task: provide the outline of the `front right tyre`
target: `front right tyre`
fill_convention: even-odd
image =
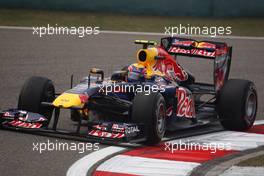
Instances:
[[[160,93],[156,92],[152,92],[148,95],[144,93],[137,93],[134,98],[133,103],[132,111],[131,120],[134,123],[143,123],[144,125],[144,131],[146,138],[145,144],[150,145],[154,145],[159,143],[162,139],[165,133],[166,127],[166,108],[165,101],[163,97]]]
[[[52,107],[43,106],[42,107],[41,102],[48,102],[52,103],[55,98],[55,89],[53,84],[51,80],[47,78],[41,77],[33,76],[26,81],[23,86],[20,93],[18,103],[18,109],[41,114],[49,120],[51,119],[52,113],[54,108]]]

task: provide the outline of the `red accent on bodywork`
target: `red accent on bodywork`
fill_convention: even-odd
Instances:
[[[226,44],[225,46],[221,48],[217,48],[216,51],[216,56],[220,56],[228,54],[228,48]]]
[[[175,79],[176,77],[182,81],[187,80],[188,76],[186,72],[183,69],[176,61],[174,57],[172,56],[166,51],[162,48],[158,47],[157,49],[158,49],[159,56],[164,56],[165,58],[166,59],[157,60],[156,64],[152,67],[156,70],[158,70],[166,75],[166,77],[170,78],[171,79]],[[172,75],[168,72],[172,72],[175,74],[173,75]]]
[[[228,54],[228,47],[226,45],[221,48],[217,48],[216,51],[215,66],[214,71],[214,75],[215,87],[216,91],[218,91],[223,87],[225,80],[228,69],[228,62],[227,58],[229,57]]]
[[[79,97],[81,101],[81,103],[86,103],[88,101],[89,97],[89,96],[84,94],[80,94]]]
[[[197,47],[198,48],[203,49],[208,48],[206,49],[211,49],[215,50],[216,49],[216,45],[211,43],[205,42],[200,42]]]

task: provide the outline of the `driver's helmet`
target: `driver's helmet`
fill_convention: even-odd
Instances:
[[[128,72],[127,81],[130,82],[140,81],[144,81],[146,72],[146,69],[144,65],[137,63],[133,63],[135,64],[131,64],[128,68]]]

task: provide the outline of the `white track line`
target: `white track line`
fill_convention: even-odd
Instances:
[[[156,159],[140,157],[132,156],[134,157],[123,155],[118,155],[108,160],[103,164],[98,167],[96,171],[102,171],[118,173],[130,174],[135,175],[154,176],[167,175],[165,176],[180,175],[188,175],[190,171],[191,171],[196,167],[200,165],[200,163],[192,162],[174,161],[168,160]]]
[[[233,35],[225,36],[218,36],[214,37],[206,35],[179,35],[182,37],[190,37],[207,38],[217,38],[222,39],[220,38],[227,39],[233,39],[250,40],[264,40],[264,37],[242,36],[231,36]],[[127,35],[140,35],[157,36],[169,36],[162,33],[149,32],[145,32],[127,31],[119,31],[105,30],[101,30],[100,33],[106,34],[110,34]],[[0,26],[0,29],[4,29],[19,30],[32,30],[33,33],[33,28],[31,27],[13,26]]]
[[[227,170],[223,172],[220,176],[246,176],[250,175],[259,176],[263,176],[264,170],[264,168],[262,167],[243,167],[233,166],[231,167]]]
[[[169,142],[173,144],[177,144],[181,142],[188,143],[210,144],[220,146],[224,143],[228,149],[226,150],[230,150],[242,151],[259,147],[264,145],[264,136],[263,134],[249,133],[244,132],[228,131],[221,131],[223,132],[219,132],[208,134],[197,136],[182,139],[178,139],[170,141]]]
[[[66,176],[86,176],[89,169],[92,167],[101,160],[115,153],[120,152],[126,149],[127,148],[122,147],[110,146],[112,147],[107,147],[98,151],[91,153],[80,159],[73,164],[68,170]]]

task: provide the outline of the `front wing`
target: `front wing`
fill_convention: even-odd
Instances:
[[[35,113],[14,109],[8,109],[10,110],[0,111],[0,126],[2,129],[6,129],[19,131],[37,134],[55,134],[76,137],[89,141],[110,142],[129,142],[131,143],[145,141],[144,125],[140,124],[129,123],[111,122],[85,123],[83,123],[81,119],[76,128],[76,131],[71,131],[67,130],[57,129],[57,124],[59,116],[59,113],[54,113],[53,121],[53,125],[49,125],[52,119],[50,121],[42,115]]]

